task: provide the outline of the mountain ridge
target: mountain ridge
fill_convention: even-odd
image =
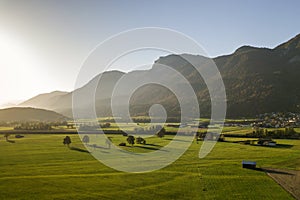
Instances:
[[[40,94],[33,97],[25,101],[18,104],[17,106],[22,107],[32,107],[41,108],[45,108],[47,109],[49,105],[53,104],[59,97],[60,96],[68,94],[68,92],[60,91],[57,90],[52,92]]]
[[[34,108],[28,107],[14,107],[10,108],[0,109],[0,121],[5,122],[13,122],[17,121],[28,122],[34,121],[47,122],[66,121],[65,120],[69,119],[61,114],[57,113],[56,112],[43,109]]]
[[[300,34],[293,38],[279,45],[272,49],[248,46],[239,47],[233,54],[221,56],[212,59],[199,55],[182,54],[188,56],[200,65],[206,65],[213,59],[220,72],[225,85],[227,96],[227,116],[232,117],[251,117],[261,113],[277,111],[287,111],[300,112],[300,88],[297,87],[300,83],[297,77],[300,75]],[[133,71],[129,73],[125,73],[118,71],[105,72],[94,77],[91,81],[75,92],[82,95],[82,108],[83,112],[87,104],[94,103],[90,99],[86,99],[84,94],[88,94],[88,88],[96,87],[96,111],[99,116],[111,115],[110,104],[110,98],[116,83],[120,80],[124,82],[121,87],[123,92],[119,101],[120,110],[124,109],[120,106],[126,104],[121,100],[127,95],[126,92],[131,86],[144,80],[150,80],[159,74],[162,80],[177,87],[183,84],[176,79],[174,74],[167,74],[160,65],[166,65],[176,70],[188,80],[195,91],[200,104],[201,109],[203,116],[209,116],[210,112],[210,101],[208,91],[202,78],[195,70],[192,65],[179,55],[172,54],[158,58],[154,63],[151,69],[142,71]],[[152,104],[158,103],[167,107],[167,112],[172,116],[177,116],[181,113],[176,98],[165,88],[154,85],[147,85],[140,88],[134,93],[130,99],[130,111],[132,115],[148,115],[148,110]],[[71,116],[72,114],[72,96],[74,92],[60,96],[50,109]],[[95,80],[101,75],[100,84]]]

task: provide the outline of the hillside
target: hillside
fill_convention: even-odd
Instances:
[[[56,121],[67,120],[68,118],[64,116],[53,111],[45,110],[44,109],[28,108],[14,107],[16,108],[12,108],[2,109],[0,111],[0,121],[6,122],[17,121],[37,121],[52,122]]]
[[[227,117],[250,117],[261,113],[277,111],[285,111],[300,112],[300,87],[299,89],[300,82],[299,78],[300,72],[300,35],[297,35],[296,37],[285,43],[273,49],[250,47],[252,46],[244,46],[236,50],[233,54],[219,57],[213,59],[220,71],[225,85],[227,98]],[[156,63],[167,65],[177,70],[188,79],[196,92],[201,105],[202,114],[206,115],[209,114],[210,103],[207,90],[202,79],[188,63],[178,55],[171,55],[159,58]],[[154,103],[153,99],[159,99],[157,100],[176,109],[176,103],[174,99],[170,99],[166,92],[156,93],[155,97],[149,92],[155,88],[154,87],[136,93],[134,104],[139,105],[146,102]],[[203,62],[204,57],[190,55],[191,59],[196,59],[199,63]],[[178,83],[175,79],[170,79],[171,82]],[[157,70],[154,65],[152,70]]]
[[[23,107],[33,107],[38,108],[51,109],[52,105],[56,103],[59,99],[61,97],[68,94],[68,92],[56,91],[49,93],[40,94],[25,101],[19,104],[18,105],[18,106]]]
[[[233,54],[217,57],[213,59],[219,69],[225,85],[228,105],[227,117],[251,117],[261,113],[287,111],[300,112],[300,73],[300,35],[299,35],[273,49],[244,46],[236,50]],[[176,70],[188,80],[195,91],[199,101],[202,116],[209,116],[210,112],[210,101],[207,88],[201,77],[190,64],[179,55],[169,55],[164,57],[160,57],[153,65],[152,69],[141,71],[133,71],[125,74],[117,71],[106,72],[97,76],[83,87],[74,92],[63,95],[58,98],[54,104],[51,99],[41,101],[39,106],[51,109],[72,117],[72,95],[75,94],[81,96],[80,107],[84,113],[87,104],[91,104],[93,96],[88,96],[90,88],[94,87],[101,75],[101,80],[98,84],[95,97],[96,101],[96,108],[98,116],[106,116],[111,115],[110,104],[110,97],[112,93],[112,89],[119,80],[122,80],[118,95],[118,110],[120,115],[124,115],[124,107],[129,88],[146,80],[162,80],[167,83],[176,88],[180,88],[185,84],[179,81],[177,75],[165,71],[161,69],[160,64],[166,65]],[[153,84],[148,84],[138,89],[130,98],[130,111],[132,115],[146,115],[150,106],[156,102],[165,106],[169,116],[178,116],[180,113],[178,102],[174,95],[167,88]],[[201,56],[184,54],[200,66],[209,63],[209,58]],[[185,101],[186,105],[189,105],[189,101]],[[185,94],[183,89],[180,93]],[[51,105],[46,102],[50,101]]]

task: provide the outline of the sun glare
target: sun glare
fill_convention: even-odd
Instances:
[[[7,32],[0,31],[0,67],[1,71],[0,84],[0,90],[2,95],[0,97],[0,104],[5,103],[11,100],[15,100],[23,97],[24,95],[27,96],[26,94],[29,88],[34,88],[34,82],[35,70],[37,66],[37,60],[31,49],[24,43],[18,38],[11,34],[5,33]]]

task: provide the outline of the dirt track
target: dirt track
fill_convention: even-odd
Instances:
[[[286,190],[293,195],[296,199],[300,200],[300,171],[290,170],[277,169],[273,169],[267,168],[269,169],[264,169],[269,176],[273,179]]]

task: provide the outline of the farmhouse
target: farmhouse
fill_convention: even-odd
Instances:
[[[261,138],[260,140],[259,138],[258,144],[264,146],[276,146],[276,142],[271,139],[269,139]]]

